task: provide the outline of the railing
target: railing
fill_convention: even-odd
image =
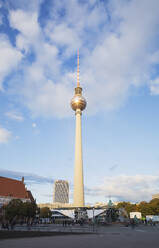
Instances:
[[[58,232],[63,232],[80,233],[96,233],[98,229],[97,226],[93,225],[92,226],[88,225],[82,225],[82,226],[78,224],[74,225],[70,225],[64,226],[60,224],[45,224],[27,225],[26,224],[20,225],[18,224],[14,226],[12,230],[19,231],[35,231]],[[5,230],[3,229],[1,229],[0,227],[1,230]],[[11,228],[8,229],[11,230]]]

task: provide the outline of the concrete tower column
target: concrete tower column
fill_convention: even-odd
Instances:
[[[74,111],[75,111],[76,119],[76,123],[75,142],[75,165],[74,184],[74,206],[77,207],[84,207],[84,187],[83,172],[83,168],[82,149],[82,136],[81,123],[81,119],[82,111],[85,109],[86,105],[86,101],[84,97],[82,95],[82,88],[80,87],[79,76],[79,54],[78,52],[77,63],[77,86],[75,89],[75,94],[71,102],[71,106]]]
[[[76,123],[75,142],[75,164],[74,183],[74,206],[79,207],[84,207],[84,187],[83,172],[83,168],[82,149],[82,137],[81,122],[81,118],[82,112],[80,109],[76,109]]]

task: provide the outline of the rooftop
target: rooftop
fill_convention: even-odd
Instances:
[[[25,187],[24,180],[22,177],[22,181],[17,180],[9,178],[4,177],[0,177],[0,196],[7,197],[7,196],[11,197],[20,198],[28,198],[29,200],[29,196],[26,188]]]

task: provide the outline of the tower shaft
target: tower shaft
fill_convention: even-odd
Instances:
[[[76,123],[75,142],[75,163],[74,182],[74,206],[77,207],[84,207],[84,191],[83,168],[82,149],[82,136],[81,119],[82,111],[86,108],[86,104],[87,104],[85,99],[82,95],[82,89],[80,85],[79,76],[79,52],[78,50],[77,61],[77,86],[75,89],[75,94],[71,101],[71,106],[74,111],[75,111],[76,119]]]
[[[81,118],[82,112],[80,109],[76,109],[76,123],[75,142],[75,165],[74,184],[74,206],[77,207],[84,207],[84,191],[83,174],[83,168],[82,149],[82,137]]]

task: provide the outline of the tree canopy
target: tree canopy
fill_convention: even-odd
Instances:
[[[19,199],[12,199],[5,207],[5,216],[9,221],[13,220],[13,218],[18,217],[16,218],[23,217],[34,217],[36,214],[37,205],[35,203],[27,202],[23,202]]]
[[[139,204],[135,204],[128,202],[122,202],[118,203],[116,207],[119,208],[124,208],[127,212],[129,216],[130,211],[131,212],[137,212],[135,211],[141,212],[142,216],[151,215],[159,215],[159,199],[154,199],[149,202],[143,201],[142,200]]]
[[[50,209],[48,207],[44,207],[40,209],[40,217],[44,218],[48,218],[51,217],[52,214]]]

